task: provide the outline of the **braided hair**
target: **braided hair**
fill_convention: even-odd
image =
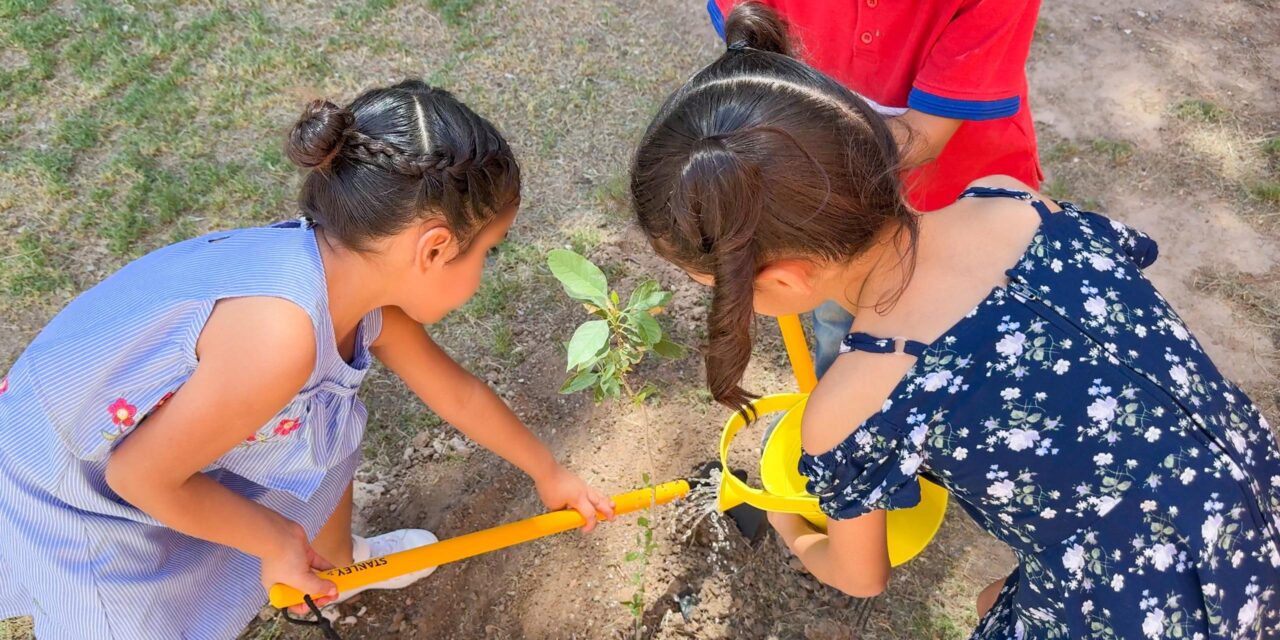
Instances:
[[[896,144],[886,124],[866,103],[837,82],[795,59],[785,25],[769,7],[753,2],[737,3],[726,23],[727,50],[668,98],[645,133],[632,164],[631,191],[638,222],[658,254],[689,271],[714,277],[705,359],[709,389],[719,402],[743,411],[754,395],[739,386],[754,346],[754,282],[761,269],[774,260],[796,258],[822,264],[845,263],[866,251],[886,228],[906,234],[912,248],[918,232],[915,214],[904,200],[897,175],[899,164]],[[912,252],[903,262],[908,273],[914,265]]]
[[[417,220],[440,216],[455,234],[463,251],[484,225],[520,196],[520,168],[509,145],[495,127],[447,92],[418,80],[407,80],[393,86],[366,91],[345,108],[321,99],[309,103],[287,137],[286,154],[298,166],[308,170],[299,195],[299,206],[329,237],[354,250],[366,250],[371,240],[396,234]]]

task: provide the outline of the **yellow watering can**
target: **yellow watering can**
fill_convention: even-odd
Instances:
[[[799,472],[798,465],[801,453],[801,424],[807,393],[765,395],[751,403],[757,417],[780,412],[786,412],[766,441],[760,463],[760,475],[764,490],[752,487],[729,471],[728,455],[732,442],[748,422],[737,412],[726,422],[720,441],[719,452],[722,469],[717,508],[722,512],[744,503],[767,511],[799,514],[820,530],[825,530],[827,520],[819,508],[817,498],[806,492],[806,479]],[[918,555],[934,537],[944,519],[948,498],[947,493],[942,487],[920,478],[921,499],[918,505],[907,509],[889,511],[886,515],[886,529],[889,557],[892,565],[898,566]],[[788,353],[801,391],[808,392],[816,385],[816,379],[801,325],[795,316],[778,318]]]

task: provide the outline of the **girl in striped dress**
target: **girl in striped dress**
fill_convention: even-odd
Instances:
[[[416,80],[366,92],[344,109],[323,100],[310,104],[288,137],[288,156],[308,171],[300,194],[302,221],[217,233],[165,247],[132,263],[76,299],[50,322],[0,382],[0,618],[31,614],[40,639],[233,638],[265,603],[265,587],[277,582],[328,596],[320,604],[346,597],[314,572],[435,541],[426,531],[405,529],[366,540],[351,534],[351,486],[367,417],[357,392],[375,356],[439,415],[531,476],[547,508],[573,507],[594,524],[596,510],[611,516],[610,501],[563,468],[490,388],[457,365],[422,329],[468,301],[478,287],[486,255],[506,235],[519,205],[520,171],[511,150],[494,126],[447,93]],[[397,589],[423,576],[415,575],[380,587]]]

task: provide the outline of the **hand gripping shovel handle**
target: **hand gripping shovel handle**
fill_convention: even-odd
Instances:
[[[587,520],[575,510],[565,509],[447,539],[431,544],[319,573],[320,577],[335,583],[339,593],[380,582],[423,569],[461,560],[583,526]],[[687,480],[678,480],[613,496],[615,514],[620,515],[666,503],[685,496],[690,489]],[[272,607],[284,608],[303,603],[303,592],[282,584],[276,584],[270,589],[269,597]],[[311,594],[314,599],[320,595]]]

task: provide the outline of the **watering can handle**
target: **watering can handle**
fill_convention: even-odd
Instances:
[[[430,567],[442,565],[580,527],[586,523],[585,518],[575,510],[565,509],[478,531],[339,568],[319,573],[320,577],[335,583],[339,593],[380,582]],[[686,480],[678,480],[613,496],[615,514],[619,515],[666,503],[685,496],[690,488]],[[303,592],[286,585],[276,583],[269,591],[270,604],[278,609],[303,604]]]
[[[779,327],[800,393],[810,393],[816,387],[817,381],[816,372],[800,319],[797,315],[778,316]]]
[[[747,422],[740,413],[735,413],[730,419],[722,433],[719,448],[722,470],[718,509],[725,511],[745,502],[764,511],[805,514],[821,512],[816,498],[812,496],[780,496],[751,486],[728,471],[729,467],[728,455],[733,441],[741,430],[747,426]],[[752,406],[759,415],[787,411],[806,398],[806,394],[777,394],[762,397],[753,402]]]

